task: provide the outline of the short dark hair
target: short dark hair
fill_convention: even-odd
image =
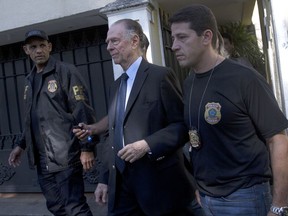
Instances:
[[[193,4],[189,6],[181,9],[176,12],[172,16],[169,20],[170,24],[176,23],[185,22],[190,24],[190,28],[196,32],[199,37],[205,30],[210,29],[213,33],[212,44],[213,48],[216,48],[217,40],[217,34],[218,30],[217,23],[216,19],[212,11],[207,6],[200,4]]]
[[[137,21],[130,19],[122,19],[117,21],[116,22],[112,24],[114,25],[115,24],[119,24],[123,23],[124,24],[129,35],[135,34],[138,35],[138,36],[140,40],[140,47],[142,46],[144,39],[144,35],[143,30],[141,26]]]
[[[219,54],[224,55],[224,49],[225,51],[224,45],[224,41],[222,36],[219,30],[217,33],[218,40],[217,49],[217,50]]]
[[[224,38],[228,39],[231,44],[233,44],[233,42],[232,37],[229,33],[225,32],[221,34],[223,38]]]

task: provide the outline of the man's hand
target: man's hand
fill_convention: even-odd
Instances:
[[[288,163],[288,138],[285,134],[284,132],[283,132],[266,139],[266,141],[269,147],[270,153],[272,171],[273,181],[273,193],[272,191],[273,197],[272,204],[275,206],[287,206],[288,194],[288,169],[287,171]],[[268,215],[273,215],[273,213],[269,211]]]
[[[195,196],[198,203],[202,208],[202,206],[200,196],[199,190],[197,188],[195,191]]]
[[[148,152],[150,151],[150,148],[145,140],[141,140],[130,144],[125,145],[118,153],[118,156],[122,159],[131,163],[132,163],[141,158]]]
[[[106,116],[96,123],[88,125],[83,123],[80,123],[78,124],[79,128],[73,128],[72,132],[73,132],[78,139],[83,140],[87,139],[88,136],[96,135],[100,135],[104,133],[107,129],[108,131],[108,116]]]
[[[87,125],[83,123],[79,123],[78,126],[80,127],[76,128],[77,127],[73,128],[73,130],[72,131],[79,140],[86,140],[88,136],[90,136],[92,134],[91,129],[91,125]]]
[[[94,154],[93,152],[81,152],[81,154],[80,158],[84,171],[87,171],[93,167],[95,161]]]
[[[277,216],[275,214],[270,211],[269,211],[267,215],[268,216]]]
[[[107,203],[108,199],[108,185],[102,183],[98,183],[97,187],[94,193],[95,197],[96,204],[97,203],[103,205]]]
[[[16,146],[11,152],[9,156],[8,161],[9,165],[15,167],[20,165],[21,164],[21,160],[20,160],[22,153],[24,150],[18,146]]]

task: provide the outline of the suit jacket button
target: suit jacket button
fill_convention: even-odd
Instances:
[[[115,169],[115,165],[112,165],[112,168]]]

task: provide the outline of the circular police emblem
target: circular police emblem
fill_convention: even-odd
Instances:
[[[212,125],[217,124],[221,119],[221,105],[219,103],[211,102],[212,103],[207,103],[205,106],[205,113],[204,115],[206,122]]]
[[[57,81],[55,80],[52,80],[48,81],[48,91],[52,93],[54,93],[57,89],[58,88],[57,85]]]

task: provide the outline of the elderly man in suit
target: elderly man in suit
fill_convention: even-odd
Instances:
[[[128,76],[124,99],[125,112],[119,116],[119,100],[124,82],[122,76],[113,83],[110,89],[108,119],[105,117],[103,122],[109,129],[109,140],[106,151],[108,152],[108,160],[105,172],[101,172],[99,183],[95,192],[97,202],[106,203],[108,191],[108,215],[147,215],[151,216],[170,215],[193,215],[188,212],[188,207],[194,197],[194,190],[185,170],[182,147],[188,138],[183,121],[183,108],[181,88],[178,80],[170,69],[148,63],[142,56],[141,45],[143,38],[143,32],[141,26],[135,21],[128,19],[122,19],[112,24],[108,32],[106,41],[108,45],[107,49],[110,53],[115,63],[120,65]],[[90,125],[83,125],[85,129],[73,131],[81,138],[88,134],[98,133],[104,130]],[[120,132],[120,139],[116,138]]]

